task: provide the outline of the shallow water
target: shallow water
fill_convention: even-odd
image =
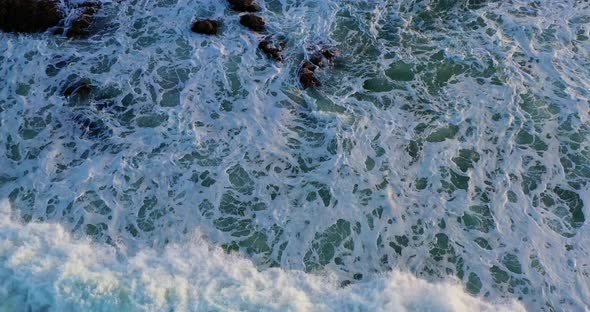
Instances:
[[[100,310],[425,310],[518,309],[519,304],[528,310],[585,310],[590,304],[589,232],[590,124],[590,4],[582,1],[327,1],[260,1],[270,33],[287,38],[285,61],[277,64],[256,50],[262,36],[247,31],[223,1],[188,0],[105,2],[98,23],[99,32],[88,40],[71,41],[47,35],[0,34],[0,113],[0,197],[3,201],[0,233],[0,310]],[[301,90],[296,74],[303,59],[317,44],[335,47],[341,55],[332,66],[318,72],[324,86],[316,90]],[[189,32],[193,18],[222,18],[224,26],[221,36],[207,37]],[[82,80],[93,85],[89,95],[62,96],[65,89]]]

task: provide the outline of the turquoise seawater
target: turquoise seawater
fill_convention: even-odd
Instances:
[[[223,1],[199,0],[104,1],[89,39],[73,40],[48,34],[19,35],[0,32],[0,183],[0,311],[471,311],[475,310],[584,311],[590,309],[590,70],[590,2],[578,0],[454,0],[258,0],[269,31],[265,34],[253,33],[239,24],[240,16]],[[301,65],[317,47],[329,47],[339,54],[333,64],[317,71],[322,87],[302,90],[297,74]],[[271,34],[285,40],[284,62],[277,62],[260,53],[257,42]],[[202,36],[189,31],[192,20],[211,17],[224,22],[219,36]],[[64,97],[64,91],[82,83],[85,91]]]

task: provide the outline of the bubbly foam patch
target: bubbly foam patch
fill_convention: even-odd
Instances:
[[[0,212],[0,311],[12,311],[30,307],[34,310],[45,308],[49,311],[78,311],[82,310],[103,311],[159,311],[173,309],[177,311],[227,310],[302,311],[348,311],[352,310],[389,311],[525,311],[521,306],[513,302],[495,305],[470,296],[458,285],[449,282],[432,284],[408,274],[397,271],[382,275],[371,281],[342,288],[337,286],[334,280],[297,271],[274,269],[259,271],[251,261],[230,255],[200,239],[195,239],[182,244],[171,244],[161,252],[146,248],[130,258],[112,247],[83,240],[76,240],[60,225],[49,223],[30,223],[26,225],[11,220],[8,205],[3,201]]]

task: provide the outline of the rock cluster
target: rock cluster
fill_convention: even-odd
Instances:
[[[319,80],[315,75],[318,68],[325,67],[329,65],[333,62],[337,55],[333,49],[325,48],[321,48],[311,53],[309,60],[304,61],[299,71],[299,78],[300,82],[304,88],[312,88],[321,86],[321,82]]]
[[[269,38],[262,40],[259,44],[258,48],[267,55],[272,58],[278,61],[283,61],[284,59],[281,53],[284,49],[285,47],[285,43],[283,42],[276,42]]]
[[[321,81],[316,77],[317,69],[323,68],[332,64],[337,55],[334,49],[322,47],[313,50],[302,64],[298,72],[299,80],[303,88],[313,88],[321,86]],[[231,9],[238,12],[243,13],[240,17],[240,24],[255,32],[266,32],[266,24],[264,18],[252,13],[260,10],[254,0],[228,0]],[[258,48],[269,57],[277,61],[284,61],[282,53],[286,45],[284,40],[274,40],[272,34],[259,41]],[[219,26],[219,22],[209,19],[195,21],[191,28],[193,32],[210,35],[216,33]]]
[[[0,30],[7,32],[29,33],[43,32],[55,27],[55,34],[64,34],[64,29],[66,29],[65,34],[68,38],[80,38],[88,36],[90,34],[89,30],[94,18],[100,7],[100,3],[93,0],[84,2],[79,4],[73,4],[66,0],[62,6],[62,1],[56,0],[0,0]],[[65,16],[72,10],[76,11],[76,17],[66,26]]]

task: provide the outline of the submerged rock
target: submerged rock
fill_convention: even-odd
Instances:
[[[248,14],[241,16],[240,21],[240,22],[243,26],[247,27],[252,30],[257,32],[261,32],[265,30],[265,22],[263,18],[259,16],[252,14]]]
[[[265,39],[259,43],[259,49],[263,51],[265,54],[274,59],[278,61],[283,61],[284,59],[281,53],[284,49],[284,44],[283,42],[279,43],[273,41],[269,39]]]
[[[90,35],[89,29],[93,22],[95,14],[97,13],[100,7],[99,3],[93,1],[89,1],[81,4],[76,7],[82,11],[75,20],[70,25],[66,32],[66,37],[71,38],[82,38],[86,37]]]
[[[302,65],[299,72],[299,76],[300,82],[302,85],[304,89],[317,87],[321,86],[321,82],[319,80],[315,75],[315,71],[318,67],[310,62],[306,61]]]
[[[42,32],[47,30],[52,27],[58,26],[64,17],[62,10],[61,12],[60,2],[56,0],[0,0],[0,30],[8,32],[31,33]]]
[[[66,32],[66,37],[71,38],[80,38],[87,37],[90,33],[88,29],[92,23],[93,18],[89,15],[82,15],[75,19],[72,23]]]
[[[89,99],[94,89],[90,81],[86,79],[82,79],[71,84],[65,87],[62,92],[63,96],[67,98],[76,97],[81,100],[85,100]]]
[[[82,136],[86,137],[90,139],[104,139],[109,137],[112,135],[112,131],[106,123],[102,120],[96,117],[90,117],[80,114],[74,117],[74,121],[82,132]]]
[[[216,35],[220,26],[220,22],[219,22],[215,20],[208,19],[204,20],[199,20],[193,23],[191,30],[196,33],[203,34],[212,35]]]
[[[240,12],[258,12],[259,8],[255,5],[254,0],[229,0],[230,7],[234,10]]]

